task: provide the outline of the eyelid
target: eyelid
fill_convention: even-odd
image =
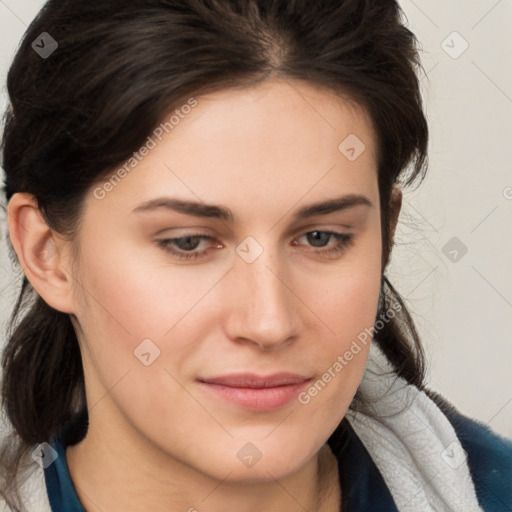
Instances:
[[[165,235],[167,239],[179,238],[183,238],[189,236],[208,236],[215,237],[215,231],[210,227],[206,226],[202,226],[192,225],[194,226],[167,227],[154,232],[154,236],[161,236]]]
[[[318,223],[307,226],[303,226],[299,229],[294,231],[290,236],[290,239],[293,245],[293,241],[298,240],[303,237],[310,233],[317,232],[323,233],[327,233],[331,234],[333,238],[340,237],[344,237],[348,238],[350,237],[354,238],[354,231],[346,226],[341,227],[339,224],[334,226],[331,224],[327,226]],[[316,248],[314,246],[310,246],[312,251]],[[321,250],[321,247],[317,249]]]

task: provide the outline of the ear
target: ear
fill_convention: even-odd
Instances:
[[[392,191],[390,202],[390,245],[392,246],[401,209],[402,205],[402,192],[398,187],[394,187]]]
[[[388,228],[388,245],[384,248],[382,269],[383,273],[389,261],[394,240],[396,229],[402,205],[402,191],[397,187],[393,187],[390,198]]]
[[[66,250],[64,238],[58,238],[56,232],[49,228],[41,213],[33,195],[25,193],[16,193],[11,198],[7,207],[7,217],[10,240],[17,255],[22,269],[32,286],[48,305],[59,311],[67,313],[74,313],[72,289],[73,279],[69,271],[69,262],[65,258]]]

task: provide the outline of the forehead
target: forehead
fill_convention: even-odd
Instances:
[[[329,90],[301,81],[282,79],[272,79],[253,87],[225,89],[196,98],[197,106],[172,129],[172,137],[179,152],[179,143],[187,142],[187,147],[195,142],[221,156],[236,154],[240,157],[252,158],[259,149],[258,160],[264,162],[269,151],[276,152],[286,157],[293,153],[306,156],[310,151],[332,153],[347,135],[357,135],[364,143],[369,157],[375,157],[374,136],[372,122],[365,109],[354,101],[340,96]]]
[[[327,90],[303,82],[279,79],[264,82],[251,88],[231,88],[195,97],[195,107],[181,110],[177,108],[164,117],[160,130],[149,135],[151,149],[132,166],[124,166],[128,171],[106,196],[103,205],[125,210],[144,200],[167,193],[180,198],[219,202],[234,205],[256,198],[267,198],[269,202],[291,206],[306,195],[312,201],[330,194],[374,191],[377,180],[376,142],[371,120],[362,107]]]

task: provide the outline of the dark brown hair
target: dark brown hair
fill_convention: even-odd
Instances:
[[[404,303],[384,274],[392,243],[389,230],[391,190],[395,185],[404,186],[423,179],[426,170],[428,133],[419,86],[419,62],[417,40],[404,23],[403,13],[395,0],[104,0],[50,0],[28,28],[8,73],[9,105],[2,142],[6,201],[16,192],[31,193],[50,228],[73,240],[79,225],[85,194],[92,186],[133,155],[164,117],[185,98],[232,87],[250,87],[272,77],[303,80],[354,100],[368,111],[377,134],[379,191],[381,201],[383,268],[379,315],[398,302],[402,311],[374,335],[401,377],[421,388],[424,376],[424,359],[416,329]],[[0,493],[14,509],[14,479],[24,455],[37,443],[47,441],[86,404],[80,351],[70,316],[47,306],[23,275],[22,288],[12,316],[3,357],[2,402],[14,432],[0,452]],[[57,41],[58,47],[48,58],[42,58],[30,45],[44,31]]]

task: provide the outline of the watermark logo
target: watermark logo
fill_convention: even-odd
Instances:
[[[301,392],[298,396],[298,400],[300,404],[305,405],[309,404],[312,398],[318,395],[354,358],[362,350],[362,346],[366,346],[372,339],[378,331],[382,330],[387,323],[392,319],[396,317],[397,312],[401,311],[401,305],[397,302],[383,314],[381,314],[379,318],[375,323],[373,327],[367,328],[357,335],[357,340],[353,340],[350,347],[344,353],[337,356],[337,358],[330,367],[326,370],[322,376],[318,379],[305,391]]]
[[[455,31],[447,36],[441,43],[441,47],[453,60],[457,59],[469,48],[469,44],[459,32]]]
[[[356,160],[365,151],[366,147],[364,143],[354,134],[351,134],[342,141],[338,147],[338,149],[348,160],[352,162]]]
[[[457,237],[453,237],[443,246],[442,250],[443,254],[453,263],[458,263],[468,252],[468,247]]]
[[[34,449],[31,454],[32,459],[41,467],[45,469],[51,465],[58,457],[58,453],[49,443],[43,442]]]
[[[44,248],[40,251],[39,247],[33,249],[33,253],[42,263],[46,263],[50,261],[57,252],[57,248],[54,241],[52,239],[48,239],[45,244]]]
[[[466,461],[467,457],[467,452],[463,449],[461,444],[457,441],[452,441],[441,453],[441,457],[448,465],[454,469],[459,467]]]
[[[249,468],[252,468],[262,457],[262,453],[252,442],[248,442],[237,452],[237,457],[243,464]]]
[[[46,59],[58,48],[58,44],[56,40],[52,36],[46,32],[43,32],[32,42],[31,47],[38,53],[41,58]]]
[[[133,353],[138,360],[145,366],[149,366],[159,357],[161,352],[158,347],[151,339],[147,338],[142,341],[135,349]]]
[[[236,248],[236,252],[245,262],[250,264],[254,262],[263,252],[263,248],[253,237],[249,236],[242,241]]]
[[[101,200],[121,182],[150,152],[150,150],[154,149],[163,138],[164,134],[170,133],[192,110],[198,103],[195,98],[190,98],[186,104],[175,110],[168,120],[162,123],[147,137],[146,141],[124,164],[107,180],[102,185],[95,188],[92,195],[97,199]]]

